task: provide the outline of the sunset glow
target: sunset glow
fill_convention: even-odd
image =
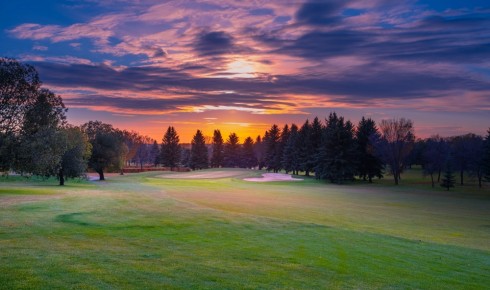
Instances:
[[[471,132],[482,135],[490,124],[490,53],[488,49],[490,30],[490,14],[487,1],[296,1],[205,1],[88,1],[73,1],[3,1],[1,9],[0,55],[32,64],[39,72],[45,86],[60,94],[69,110],[67,120],[75,125],[98,119],[123,129],[135,130],[159,140],[167,126],[175,126],[183,142],[189,142],[196,129],[202,129],[208,136],[216,129],[237,133],[242,140],[249,135],[254,138],[275,123],[282,127],[286,123],[300,124],[317,116],[322,119],[334,111],[357,123],[362,116],[370,117],[378,122],[385,118],[402,117],[413,119],[417,137],[427,137],[433,134],[448,136]],[[32,8],[19,13],[24,4]]]

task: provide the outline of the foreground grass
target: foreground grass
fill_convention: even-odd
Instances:
[[[251,183],[240,180],[251,172],[242,171],[234,178],[199,180],[164,179],[155,177],[156,173],[137,174],[113,179],[105,182],[71,184],[68,190],[53,186],[54,182],[27,184],[16,181],[1,184],[0,208],[0,288],[221,288],[433,288],[484,288],[490,286],[490,198],[426,191],[417,188],[361,185],[341,186],[329,185],[312,180],[299,183]],[[11,189],[46,190],[47,199],[36,199],[41,194],[35,194],[31,200],[14,202],[17,194]]]

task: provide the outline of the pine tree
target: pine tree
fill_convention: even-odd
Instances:
[[[311,146],[311,137],[310,139],[311,131],[311,126],[308,119],[307,119],[300,129],[299,132],[299,141],[297,145],[298,146],[297,151],[300,154],[298,155],[300,170],[305,171],[305,176],[309,176],[312,169],[308,161],[311,159],[309,154]]]
[[[265,154],[265,148],[263,140],[260,135],[258,135],[254,144],[254,151],[256,158],[257,156],[258,169],[261,170],[265,165],[265,160],[264,162]]]
[[[484,178],[488,181],[490,181],[490,129],[488,129],[488,132],[484,142],[482,161],[483,163],[483,172]]]
[[[211,167],[216,168],[223,166],[224,157],[223,153],[224,147],[223,143],[224,143],[220,130],[214,130],[212,148]]]
[[[197,131],[193,138],[191,142],[191,146],[190,159],[189,165],[193,170],[198,169],[203,169],[208,168],[209,163],[208,160],[208,153],[207,148],[205,143],[205,139],[201,131],[197,129]]]
[[[178,166],[181,156],[181,150],[179,142],[179,136],[173,126],[169,126],[162,140],[161,149],[161,161],[163,165],[169,167],[170,167],[172,171],[174,167]]]
[[[235,133],[231,133],[228,138],[226,144],[225,142],[224,151],[224,160],[223,162],[225,167],[238,167],[240,164],[240,155],[239,157],[240,149],[239,139],[238,137]]]
[[[339,117],[334,113],[330,113],[327,123],[323,131],[322,141],[315,170],[317,178],[327,179],[332,182],[337,183],[342,183],[343,181],[353,179],[356,169],[356,146],[354,140],[353,126],[350,121],[344,122],[344,117]]]
[[[323,130],[323,126],[318,117],[316,117],[311,124],[309,138],[309,146],[307,149],[307,155],[306,166],[309,170],[313,171],[317,164],[317,156],[321,147]]]
[[[271,170],[274,172],[278,172],[281,168],[281,156],[279,156],[280,150],[280,137],[281,133],[279,127],[274,124],[268,132],[267,137],[268,138],[264,138],[266,143],[266,149],[265,162],[267,170]]]
[[[364,180],[369,180],[369,183],[372,183],[372,178],[374,177],[383,178],[382,172],[383,166],[381,159],[375,154],[374,143],[379,140],[380,136],[375,123],[372,119],[362,117],[362,118],[358,125],[356,133],[356,140],[358,153],[358,163],[357,174]]]
[[[299,154],[298,150],[299,134],[297,125],[293,124],[292,123],[291,127],[288,140],[287,141],[283,152],[282,161],[282,167],[288,172],[292,171],[293,174],[297,175],[299,170]]]
[[[254,143],[252,138],[251,137],[247,137],[244,142],[242,146],[240,162],[240,167],[247,168],[252,168],[256,166],[257,164],[257,159],[255,155],[254,148]]]
[[[455,186],[456,180],[452,170],[451,167],[450,163],[448,162],[446,166],[446,169],[443,177],[441,181],[441,186],[445,188],[446,188],[447,191],[449,191],[449,189]]]
[[[158,145],[157,141],[154,141],[152,145],[150,156],[151,156],[151,161],[154,165],[156,168],[159,163],[160,165],[160,149]]]

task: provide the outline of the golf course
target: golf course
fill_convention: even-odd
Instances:
[[[437,187],[433,189],[420,176],[420,171],[404,173],[401,185],[395,187],[389,177],[371,184],[359,182],[337,185],[299,175],[299,179],[258,182],[243,180],[247,178],[261,178],[265,171],[238,169],[211,169],[191,172],[150,172],[109,176],[106,181],[69,180],[65,186],[57,186],[57,179],[46,180],[13,176],[0,178],[0,289],[30,288],[50,289],[285,289],[488,289],[490,282],[490,192],[488,188],[479,189],[475,186],[458,186],[450,191]]]

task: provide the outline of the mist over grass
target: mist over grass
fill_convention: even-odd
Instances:
[[[234,175],[223,178],[207,179],[161,178],[162,174],[180,174],[156,172],[111,177],[108,181],[71,183],[66,187],[57,187],[55,180],[27,182],[14,178],[0,184],[0,288],[198,288],[205,289],[228,288],[335,288],[410,288],[441,289],[485,288],[490,282],[490,195],[488,189],[478,191],[467,185],[447,194],[442,188],[430,189],[417,171],[401,177],[405,185],[394,187],[389,180],[372,185],[357,183],[346,185],[333,185],[311,178],[301,182],[256,183],[243,181],[245,177],[261,176],[259,171],[234,170]],[[216,175],[216,170],[201,171]]]

